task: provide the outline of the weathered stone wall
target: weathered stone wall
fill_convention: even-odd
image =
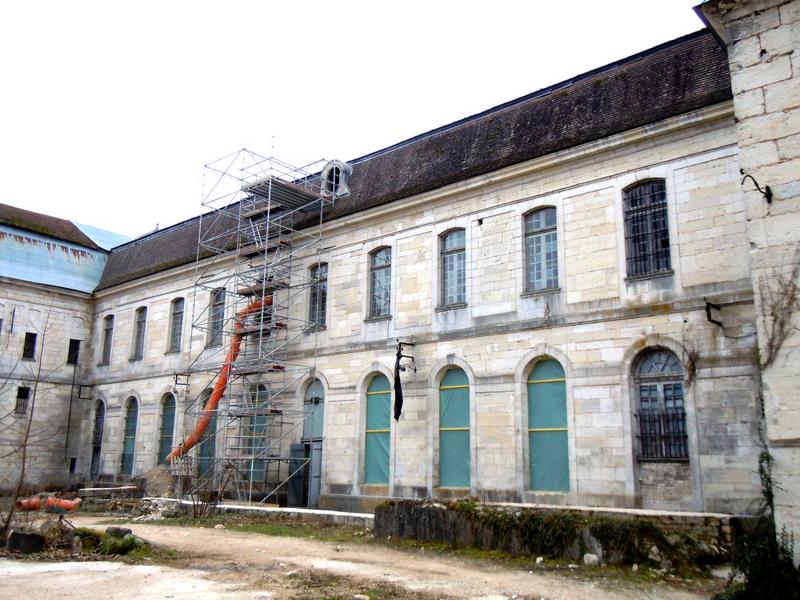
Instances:
[[[325,390],[323,504],[328,507],[370,507],[380,497],[475,496],[491,500],[736,512],[751,510],[759,491],[756,472],[758,410],[754,312],[749,274],[744,206],[738,187],[738,163],[730,104],[724,104],[491,174],[324,225],[324,260],[329,266],[327,328],[300,336],[293,360],[313,367]],[[134,474],[145,472],[156,462],[160,397],[173,389],[173,372],[184,370],[205,346],[205,332],[191,330],[190,306],[203,311],[208,304],[207,290],[191,303],[192,267],[151,276],[97,294],[95,353],[91,369],[96,395],[108,402],[102,473],[112,477],[119,472],[124,400],[132,395],[141,401]],[[690,461],[676,467],[641,463],[636,460],[636,393],[630,373],[637,354],[649,346],[671,349],[692,373],[686,395]],[[566,370],[567,386],[570,490],[565,493],[538,493],[530,490],[524,382],[535,359],[545,356],[557,358]],[[656,279],[627,280],[621,191],[633,182],[654,177],[666,180],[673,273]],[[391,426],[390,483],[386,486],[363,486],[366,388],[375,372],[392,377],[396,339],[413,339],[417,371],[403,373],[405,404],[402,419]],[[441,489],[438,480],[438,383],[449,366],[463,367],[471,384],[471,483],[469,489]],[[523,215],[539,206],[555,206],[558,217],[559,289],[543,295],[524,292]],[[466,230],[467,304],[457,309],[439,310],[439,235],[456,226]],[[392,248],[391,319],[368,320],[369,253],[382,245]],[[187,297],[183,352],[166,355],[170,301],[178,296]],[[130,362],[134,313],[139,306],[149,307],[144,358]],[[178,393],[177,440],[191,428],[192,419],[181,415],[188,404],[209,382],[193,376],[188,394]],[[98,366],[103,319],[108,313],[116,316],[110,365]],[[706,320],[705,299],[719,304],[722,328]],[[299,409],[308,378],[298,382],[287,398]],[[307,292],[291,299],[294,314],[308,313]]]
[[[14,489],[21,464],[20,450],[23,444],[28,419],[32,418],[30,433],[28,437],[25,481],[35,488],[68,485],[73,478],[69,474],[70,458],[81,458],[82,430],[89,402],[78,397],[78,385],[85,383],[82,372],[90,360],[92,307],[90,295],[44,285],[0,278],[0,318],[2,322],[0,334],[0,456],[0,492]],[[24,414],[15,414],[18,387],[30,387],[28,407]],[[70,338],[81,341],[79,363],[76,367],[66,363]],[[26,331],[37,335],[35,354],[32,360],[22,358]],[[67,421],[71,424],[67,440]],[[80,462],[76,466],[76,473],[80,472]],[[69,418],[71,396],[72,414]]]
[[[724,561],[729,557],[735,543],[734,530],[738,524],[728,515],[680,513],[660,513],[652,511],[617,511],[560,509],[556,507],[486,504],[467,499],[454,502],[398,500],[380,504],[375,510],[375,536],[387,538],[409,538],[424,541],[443,542],[457,548],[474,547],[490,550],[500,550],[517,555],[538,555],[561,559],[580,560],[584,553],[593,553],[602,563],[641,563],[670,568]]]
[[[774,196],[770,205],[749,179],[744,182],[748,239],[758,322],[759,353],[763,367],[762,380],[769,447],[774,458],[775,504],[778,527],[786,526],[797,537],[800,533],[800,407],[797,401],[800,337],[792,330],[800,324],[796,303],[794,310],[787,310],[787,293],[797,289],[797,266],[800,259],[800,2],[796,0],[713,0],[700,7],[727,46],[734,94],[734,107],[737,121],[736,132],[742,170],[756,180],[762,189],[769,186]],[[779,350],[775,347],[780,328],[789,333]],[[780,317],[785,319],[785,327],[775,326]],[[800,561],[800,547],[796,546],[796,558]]]

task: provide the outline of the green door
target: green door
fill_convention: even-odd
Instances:
[[[380,374],[373,378],[368,388],[366,402],[365,464],[364,477],[364,484],[389,484],[391,401],[391,390],[387,376]]]
[[[439,485],[443,487],[454,487],[469,488],[471,467],[470,452],[470,399],[468,378],[463,370],[455,367],[446,373],[440,385],[439,422]]]
[[[566,383],[564,370],[556,360],[545,360],[536,364],[527,381],[530,473],[531,489],[538,491],[569,491],[568,430],[567,425],[566,396]]]
[[[217,412],[214,411],[209,422],[208,426],[202,435],[198,447],[198,465],[199,477],[204,477],[209,474],[213,474],[214,462],[216,455],[216,430]],[[211,395],[211,391],[207,390],[203,392],[206,397],[203,405],[204,407]]]
[[[137,400],[133,397],[129,397],[127,404],[125,422],[123,445],[123,450],[121,462],[121,474],[126,475],[132,475],[134,462],[135,448],[136,431],[138,416],[138,405]]]

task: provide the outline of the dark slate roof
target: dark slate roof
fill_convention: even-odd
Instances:
[[[0,204],[0,223],[9,226],[79,245],[94,250],[103,250],[97,245],[75,225],[70,221],[4,204]]]
[[[339,200],[324,216],[326,222],[450,184],[727,100],[732,98],[727,56],[709,30],[702,30],[485,111],[352,161],[351,195]],[[198,219],[192,219],[114,249],[98,289],[102,289],[194,260],[197,254]]]

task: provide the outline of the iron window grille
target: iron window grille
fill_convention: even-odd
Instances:
[[[530,291],[558,288],[558,261],[556,209],[551,207],[546,207],[533,212],[525,216],[526,275],[526,290]]]
[[[654,180],[640,183],[624,191],[624,214],[627,273],[628,277],[637,277],[671,272],[670,246],[665,183],[664,180]]]
[[[325,327],[326,323],[327,285],[328,266],[324,263],[320,263],[311,267],[310,272],[311,285],[310,292],[309,315],[309,320],[313,326],[320,328]]]
[[[173,353],[180,352],[182,339],[182,334],[185,302],[183,298],[176,298],[171,303],[171,310],[170,331],[168,352]]]
[[[37,334],[30,332],[26,332],[25,337],[23,351],[22,355],[22,359],[29,360],[35,360],[35,355],[37,338]]]
[[[27,413],[28,406],[28,402],[30,397],[30,387],[25,386],[21,386],[17,388],[16,403],[14,413],[17,415],[23,415]]]
[[[647,353],[642,357],[637,366],[635,379],[639,410],[637,415],[639,447],[638,459],[645,460],[685,461],[689,459],[683,384],[683,369],[677,357],[670,352],[663,350],[656,350]]]
[[[387,316],[390,314],[391,280],[391,248],[383,248],[373,252],[370,256],[370,306],[369,317],[375,317]]]
[[[441,306],[447,306],[466,303],[466,263],[465,240],[465,230],[459,229],[445,234],[441,237],[440,248],[441,274]]]
[[[135,312],[135,317],[134,340],[133,351],[129,360],[135,361],[140,360],[143,358],[147,313],[147,307],[138,307]]]

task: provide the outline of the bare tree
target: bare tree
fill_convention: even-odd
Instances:
[[[797,284],[800,276],[800,244],[797,244],[789,259],[789,265],[783,265],[779,268],[772,269],[769,275],[762,275],[759,279],[759,290],[761,298],[761,311],[763,319],[763,334],[764,342],[761,349],[760,360],[762,368],[768,367],[774,362],[786,340],[792,333],[798,330],[797,326],[793,324],[794,317],[800,308],[800,289]]]

